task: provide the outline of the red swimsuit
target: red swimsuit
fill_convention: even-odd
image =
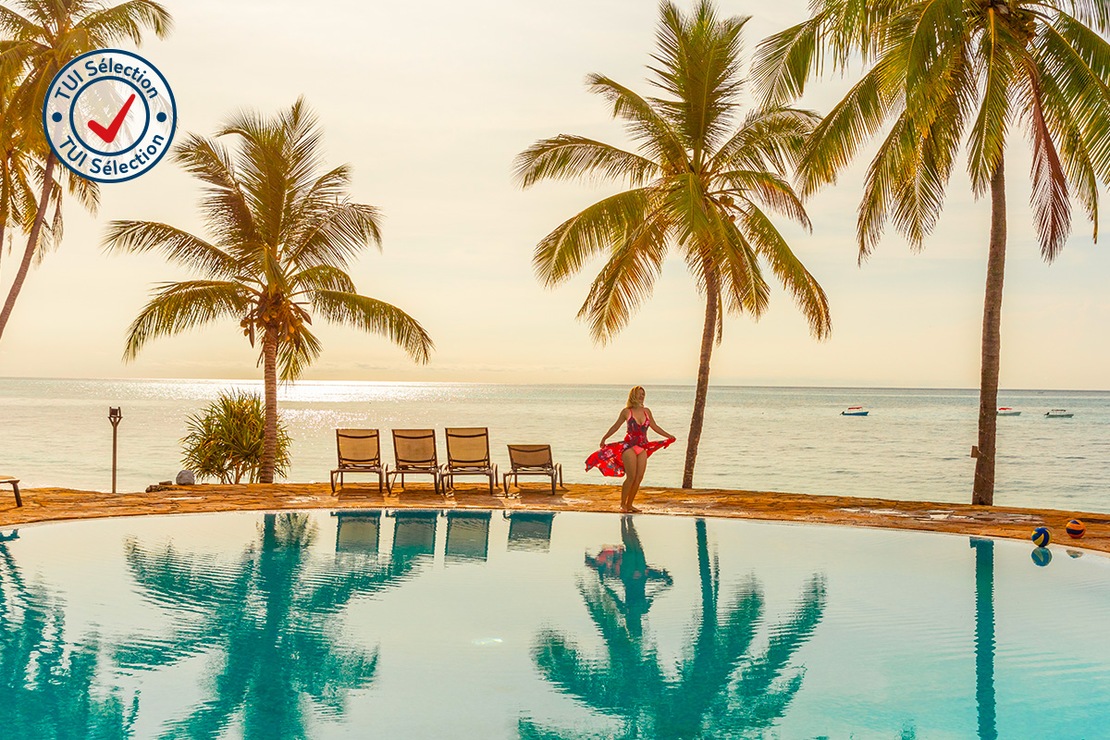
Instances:
[[[620,477],[625,474],[622,456],[624,451],[631,448],[635,453],[646,452],[649,456],[655,451],[671,444],[673,439],[654,441],[647,440],[647,434],[651,421],[645,410],[645,420],[643,424],[637,423],[631,413],[627,421],[627,432],[624,441],[611,443],[602,447],[589,456],[586,462],[586,470],[597,467],[604,476],[611,477]]]

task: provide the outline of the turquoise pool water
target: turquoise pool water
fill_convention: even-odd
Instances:
[[[725,520],[465,511],[199,515],[58,523],[3,531],[0,546],[0,684],[3,737],[421,738],[734,737],[809,738],[1099,738],[1110,728],[1110,559],[1054,545],[1048,565],[1036,565],[1027,544],[953,536]]]

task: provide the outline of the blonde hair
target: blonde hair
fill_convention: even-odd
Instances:
[[[630,390],[626,407],[626,408],[643,407],[642,401],[637,401],[634,397],[640,394],[646,394],[645,389],[641,386],[635,386]]]

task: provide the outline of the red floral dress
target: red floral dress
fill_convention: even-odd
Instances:
[[[650,416],[645,415],[645,422],[639,425],[630,413],[627,423],[627,433],[623,441],[614,442],[602,447],[589,456],[586,461],[586,471],[596,467],[605,477],[622,477],[625,473],[622,456],[624,451],[630,448],[636,453],[645,452],[650,456],[654,451],[667,447],[674,441],[673,439],[650,441],[646,438],[651,421]]]

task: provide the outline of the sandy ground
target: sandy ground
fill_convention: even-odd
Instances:
[[[435,508],[524,509],[554,511],[617,512],[620,487],[607,485],[567,485],[554,495],[541,483],[529,483],[510,490],[510,497],[490,496],[485,486],[460,483],[453,495],[436,495],[429,484],[394,489],[394,496],[378,494],[377,484],[349,484],[334,497],[327,484],[223,485],[174,486],[155,492],[113,494],[55,488],[23,489],[23,508],[17,508],[7,486],[0,489],[0,529],[29,523],[100,517],[249,510],[396,508]],[[722,517],[944,532],[1029,540],[1034,527],[1045,526],[1051,531],[1052,543],[1110,553],[1110,515],[1074,511],[962,505],[876,499],[708,489],[691,490],[643,488],[635,504],[645,514]],[[1082,539],[1071,539],[1065,532],[1065,524],[1074,517],[1084,521],[1087,531]]]

